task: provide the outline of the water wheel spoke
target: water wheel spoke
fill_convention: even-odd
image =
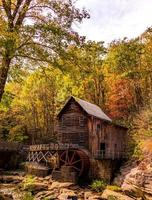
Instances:
[[[75,151],[74,151],[70,160],[71,165],[75,156]]]
[[[81,151],[79,150],[67,149],[69,150],[62,151],[60,157],[60,166],[64,165],[67,166],[71,167],[72,169],[76,171],[78,176],[80,177],[88,172],[89,163],[87,155]]]
[[[67,164],[69,159],[68,153],[68,150],[66,150],[66,155],[65,160]]]
[[[65,163],[67,162],[60,157],[60,162],[61,160],[64,164]]]
[[[82,160],[80,159],[78,160],[77,160],[71,163],[71,165],[73,165],[77,163],[82,162]]]
[[[72,163],[70,161],[70,155],[68,153],[67,162],[68,164]]]

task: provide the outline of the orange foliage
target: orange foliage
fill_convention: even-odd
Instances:
[[[150,140],[146,140],[143,144],[143,150],[145,153],[149,153],[152,154],[152,139],[148,139]]]
[[[127,79],[119,79],[118,81],[117,79],[113,85],[111,85],[110,91],[108,95],[107,102],[107,107],[109,111],[110,116],[114,119],[120,119],[128,117],[132,106],[133,104],[133,95],[131,87],[131,81]]]

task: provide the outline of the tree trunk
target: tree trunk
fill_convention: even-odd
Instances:
[[[0,67],[0,101],[1,103],[2,96],[4,92],[4,89],[6,82],[9,69],[11,60],[11,58],[7,57],[6,57],[2,59],[2,65]]]

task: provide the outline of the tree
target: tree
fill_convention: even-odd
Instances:
[[[110,115],[113,118],[111,119],[120,120],[125,120],[130,116],[134,103],[133,98],[134,98],[132,90],[133,90],[132,84],[130,79],[120,79],[116,78],[112,85],[111,85],[107,95],[107,98],[106,105]]]
[[[143,89],[143,93],[144,97],[145,105],[151,103],[148,101],[152,99],[152,52],[152,27],[150,27],[140,36],[140,40],[144,45],[142,58],[141,63],[142,81]]]
[[[54,138],[55,131],[54,129],[55,125],[55,121],[56,111],[57,110],[56,106],[57,88],[58,88],[57,83],[57,77],[62,73],[58,70],[50,67],[49,68],[41,69],[36,70],[33,74],[29,75],[24,84],[22,87],[21,92],[16,97],[13,102],[11,106],[11,110],[9,111],[16,113],[15,115],[16,117],[16,121],[18,121],[18,125],[14,127],[10,128],[9,135],[14,135],[16,138],[16,135],[11,133],[20,130],[18,127],[27,127],[23,130],[26,130],[29,136],[33,143],[40,141],[43,142],[44,140],[49,141]]]
[[[106,90],[105,79],[104,68],[103,64],[104,58],[106,54],[106,49],[103,44],[103,42],[88,41],[87,43],[83,44],[81,49],[80,50],[80,58],[78,57],[79,62],[80,60],[79,66],[81,73],[82,82],[84,90],[84,98],[98,105],[103,108],[104,108],[105,104],[105,94]]]
[[[12,105],[14,101],[15,98],[19,95],[21,88],[22,88],[20,83],[14,82],[9,82],[6,86],[5,92],[3,96],[2,100],[0,103],[0,139],[6,140],[7,139],[14,139],[18,138],[19,140],[19,136],[21,136],[20,139],[23,138],[25,139],[27,137],[24,137],[24,132],[21,133],[21,130],[25,130],[23,126],[21,125],[20,124],[18,119],[17,121],[18,113],[15,109],[12,109]],[[15,136],[15,131],[18,132],[18,137]],[[11,137],[9,137],[9,136],[10,130],[11,132]],[[12,129],[12,131],[11,130]]]
[[[75,45],[73,45],[69,46],[68,51],[70,58],[66,60],[59,61],[62,69],[63,67],[63,70],[66,65],[69,70],[69,74],[71,78],[75,83],[76,87],[78,85],[82,92],[80,98],[83,98],[102,107],[103,108],[105,104],[105,88],[106,88],[104,80],[104,69],[103,64],[104,58],[106,54],[106,49],[103,44],[103,42],[88,41],[83,43],[80,47]]]
[[[84,38],[78,36],[76,32],[72,31],[72,26],[73,22],[81,22],[83,18],[89,17],[88,13],[84,10],[80,11],[79,9],[75,8],[72,0],[63,0],[65,1],[57,0],[0,0],[0,63],[0,102],[4,91],[5,84],[8,76],[8,73],[13,64],[20,66],[25,65],[28,61],[28,66],[32,62],[32,66],[36,64],[44,62],[51,63],[56,63],[56,58],[61,57],[65,57],[66,53],[66,49],[68,45],[72,42],[80,43]]]
[[[136,112],[140,110],[144,103],[143,92],[143,87],[142,82],[143,74],[141,68],[142,59],[144,46],[138,38],[133,40],[129,40],[125,38],[125,39],[119,41],[115,41],[111,43],[109,49],[108,47],[108,52],[107,56],[105,60],[106,72],[107,70],[106,80],[108,88],[107,96],[108,106],[111,113],[117,118],[123,117],[127,118]],[[118,115],[119,112],[119,117]]]

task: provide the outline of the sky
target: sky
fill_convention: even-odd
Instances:
[[[109,43],[114,40],[121,39],[125,37],[130,38],[134,38],[138,36],[145,31],[148,27],[152,26],[152,0],[79,0],[75,3],[77,7],[81,8],[85,7],[89,11],[91,18],[83,21],[82,25],[77,25],[75,28],[80,34],[86,36],[87,40],[105,41],[105,43]]]

